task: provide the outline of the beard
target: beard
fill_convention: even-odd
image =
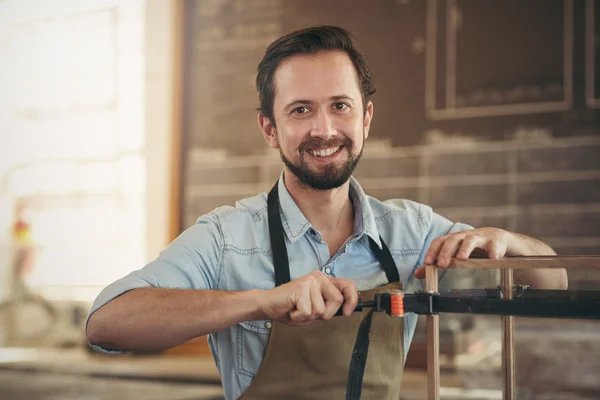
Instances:
[[[350,139],[346,138],[342,140],[321,140],[309,139],[301,143],[298,149],[300,155],[296,164],[286,157],[280,147],[279,148],[281,159],[290,171],[305,185],[313,189],[323,191],[338,188],[348,181],[359,161],[362,155],[364,143],[357,155],[353,153],[354,145]],[[306,149],[312,149],[336,147],[343,146],[342,150],[346,150],[349,154],[348,158],[341,166],[333,162],[324,166],[318,171],[311,169],[306,160]]]

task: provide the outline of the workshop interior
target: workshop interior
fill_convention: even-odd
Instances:
[[[401,381],[401,400],[429,399],[427,317],[439,314],[439,399],[591,400],[600,398],[600,33],[600,0],[5,0],[0,2],[0,289],[0,399],[226,399],[206,335],[156,354],[103,354],[89,347],[84,325],[92,303],[104,287],[148,263],[203,214],[270,189],[283,171],[279,153],[268,147],[257,124],[258,97],[255,84],[257,66],[271,42],[289,32],[317,25],[337,25],[353,33],[369,64],[377,90],[372,99],[376,111],[360,162],[353,175],[368,195],[381,199],[407,199],[431,206],[438,215],[476,227],[495,227],[541,239],[567,260],[568,290],[544,291],[513,285],[510,297],[499,282],[503,270],[485,263],[499,284],[492,286],[475,273],[476,266],[444,270],[444,284],[436,291],[409,286],[400,292],[378,294],[358,307],[402,318],[409,312],[419,315]],[[503,362],[503,323],[510,314],[514,320],[514,394],[507,398]]]

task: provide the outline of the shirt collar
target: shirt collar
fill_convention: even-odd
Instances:
[[[284,183],[284,175],[282,171],[278,183],[278,192],[282,218],[282,224],[285,231],[290,242],[294,243],[306,233],[306,231],[313,227],[303,214],[291,196]],[[370,205],[368,196],[366,195],[356,179],[350,176],[350,196],[353,202],[355,212],[354,235],[360,238],[365,234],[372,238],[381,249],[381,243],[373,212]]]
[[[372,238],[380,249],[382,246],[373,211],[370,204],[369,199],[358,182],[354,177],[350,177],[350,193],[355,209],[355,222],[354,233],[360,237],[365,234]]]

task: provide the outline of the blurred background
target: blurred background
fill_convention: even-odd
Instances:
[[[256,125],[257,95],[254,84],[257,65],[269,43],[287,32],[318,24],[336,24],[353,31],[371,67],[376,86],[374,122],[356,175],[367,193],[381,199],[406,198],[427,204],[448,218],[477,226],[493,226],[539,237],[562,255],[600,254],[600,0],[304,0],[2,0],[0,4],[0,344],[0,399],[163,399],[222,398],[218,376],[203,337],[159,355],[106,356],[89,352],[82,327],[92,301],[103,287],[156,257],[159,251],[203,213],[270,188],[282,169],[278,154],[268,149]],[[517,370],[520,399],[591,399],[600,397],[600,326],[592,321],[517,319]],[[499,317],[446,316],[442,316],[442,399],[501,399]],[[404,399],[423,399],[425,391],[425,334],[420,324],[408,357]],[[570,271],[570,289],[599,290],[600,276],[592,271]],[[451,282],[457,287],[477,285],[468,276],[456,274]]]

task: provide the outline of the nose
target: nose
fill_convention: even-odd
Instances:
[[[314,118],[313,123],[311,130],[310,136],[323,139],[329,139],[337,134],[332,116],[326,111],[320,110]]]

